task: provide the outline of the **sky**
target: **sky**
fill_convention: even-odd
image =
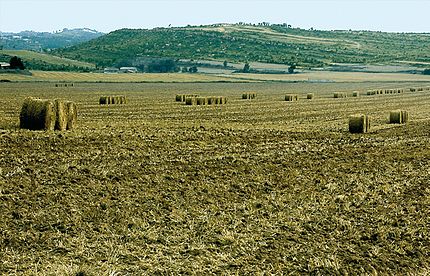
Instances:
[[[123,28],[146,28],[193,25],[203,25],[217,23],[235,23],[239,22],[254,23],[262,22],[279,23],[287,23],[293,26],[307,29],[312,28],[322,30],[367,30],[393,32],[425,32],[430,33],[430,0],[413,0],[409,1],[399,0],[339,0],[335,1],[317,0],[270,0],[266,1],[256,0],[231,0],[199,0],[162,0],[156,1],[148,0],[27,0],[0,0],[0,31],[7,32],[16,32],[27,30],[52,32],[68,28],[91,28],[105,33]]]

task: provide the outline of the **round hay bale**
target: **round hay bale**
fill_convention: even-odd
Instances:
[[[185,101],[186,105],[197,105],[197,98],[195,97],[187,97]]]
[[[120,96],[120,104],[125,104],[126,103],[125,96]]]
[[[409,120],[409,115],[408,111],[403,110],[401,111],[402,113],[402,117],[403,123],[407,123]]]
[[[368,133],[366,132],[370,131],[371,123],[370,116],[366,115],[365,114],[366,128],[365,132]]]
[[[207,104],[210,105],[215,104],[215,101],[216,97],[211,96],[213,97],[208,97],[207,100]]]
[[[225,103],[225,97],[222,96],[218,96],[217,98],[216,96],[215,103],[216,104],[220,105]]]
[[[206,97],[196,97],[197,103],[197,105],[207,105],[208,101],[208,98]]]
[[[346,98],[347,96],[348,95],[344,92],[334,92],[334,98]]]
[[[55,120],[55,125],[54,129],[56,130],[60,130],[61,131],[66,130],[67,126],[67,119],[68,113],[64,102],[60,100],[56,99],[54,102],[55,112],[56,119]]]
[[[402,116],[402,112],[399,110],[395,110],[397,111],[390,111],[389,119],[389,123],[392,124],[399,124],[403,123]]]
[[[66,128],[67,130],[71,130],[75,128],[76,127],[77,119],[77,107],[75,103],[70,101],[67,101],[63,104],[65,104],[67,115],[67,123]]]
[[[175,101],[180,102],[184,101],[183,100],[183,96],[185,95],[181,94],[176,94],[175,99]]]
[[[246,93],[243,93],[242,95],[242,99],[255,99],[256,97],[256,93],[254,92],[250,92]]]
[[[109,97],[103,96],[99,98],[99,104],[104,105],[104,104],[108,104],[108,99],[107,98]]]
[[[285,101],[297,101],[298,99],[298,95],[296,94],[288,94],[286,95],[285,96]]]
[[[409,115],[408,111],[402,110],[396,110],[390,112],[389,121],[390,124],[403,124],[407,123],[409,119]]]
[[[186,98],[191,97],[196,97],[199,95],[193,94],[177,94],[175,98],[176,101],[181,102],[185,102],[186,100]]]
[[[218,103],[221,104],[221,105],[226,103],[226,98],[224,96],[220,96],[218,100]]]
[[[56,120],[55,107],[54,103],[49,100],[44,100],[31,98],[27,98],[24,102],[20,114],[20,128],[32,130],[54,130]]]
[[[370,119],[367,115],[359,114],[357,115],[353,115],[349,117],[349,132],[352,133],[365,133],[369,131],[370,127]]]

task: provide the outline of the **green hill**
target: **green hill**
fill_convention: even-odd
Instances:
[[[309,67],[320,67],[335,63],[390,64],[397,62],[411,63],[423,66],[430,61],[430,34],[400,33],[389,33],[365,31],[329,31],[307,30],[289,27],[285,25],[271,25],[261,26],[234,24],[215,24],[217,25],[173,28],[137,29],[121,29],[87,42],[74,46],[53,51],[56,55],[92,63],[102,66],[109,66],[127,60],[133,60],[140,57],[167,57],[187,59],[213,60],[235,62],[259,62],[285,64],[296,63],[300,66]]]
[[[79,70],[84,71],[95,69],[95,65],[87,62],[79,61],[47,54],[24,50],[0,50],[0,61],[8,62],[11,57],[15,56],[20,57],[23,61],[27,69],[38,70],[54,70],[75,71]]]
[[[0,32],[0,48],[8,50],[25,50],[40,51],[48,49],[56,49],[75,45],[101,36],[103,33],[86,28],[69,29],[65,28],[62,31],[50,32],[23,31],[18,33],[6,32]]]

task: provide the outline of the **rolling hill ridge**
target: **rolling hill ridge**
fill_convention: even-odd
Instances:
[[[85,28],[68,29],[64,28],[63,30],[52,33],[48,32],[23,31],[18,33],[4,32],[0,32],[0,47],[5,50],[21,50],[44,51],[57,48],[68,47],[100,37],[103,33],[91,29]]]
[[[110,66],[143,57],[168,57],[176,59],[193,59],[236,62],[258,62],[282,64],[296,64],[302,67],[322,67],[338,63],[373,64],[384,64],[405,63],[423,67],[430,66],[430,33],[390,33],[366,31],[329,31],[307,30],[291,27],[284,24],[272,25],[219,24],[205,26],[193,26],[173,28],[137,29],[121,29],[75,46],[54,50],[53,54],[63,57],[93,63],[99,66]]]

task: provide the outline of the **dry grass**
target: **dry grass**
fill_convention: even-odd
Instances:
[[[195,74],[189,74],[175,73],[167,74],[163,73],[139,74],[114,74],[92,73],[59,72],[37,71],[32,71],[32,76],[16,74],[0,74],[0,79],[5,79],[13,81],[30,82],[72,82],[76,83],[95,82],[109,82],[114,83],[118,82],[155,83],[161,82],[174,83],[207,82],[261,82],[270,81],[293,82],[301,81],[304,82],[351,82],[388,83],[394,80],[398,82],[420,82],[415,85],[423,89],[426,87],[419,83],[430,82],[430,77],[425,75],[415,74],[387,73],[379,73],[375,74],[352,72],[335,72],[313,71],[297,74],[208,74],[201,73]]]
[[[97,275],[222,274],[253,275],[257,274],[352,275],[370,274],[393,275],[426,275],[430,270],[430,190],[428,186],[430,175],[430,137],[429,92],[406,92],[393,97],[363,97],[334,100],[332,91],[365,91],[378,87],[404,87],[398,82],[393,83],[289,84],[276,83],[258,84],[81,84],[73,89],[64,91],[49,84],[0,84],[0,275]],[[19,129],[19,114],[23,100],[29,96],[52,98],[68,98],[79,106],[79,125],[71,132],[34,132]],[[187,107],[172,100],[176,93],[195,93],[207,97],[221,93],[229,98],[229,103],[215,108]],[[372,118],[372,132],[364,134],[349,134],[346,121],[350,114],[369,114]],[[98,104],[99,96],[113,91],[130,98],[130,104],[105,107]],[[407,125],[395,126],[386,123],[389,110],[410,110],[411,120]],[[301,97],[314,92],[318,100],[286,104],[282,99],[286,93],[297,93]],[[258,101],[243,101],[240,96],[247,91],[259,91]],[[417,83],[404,83],[405,88],[423,86]]]
[[[163,73],[157,73],[115,74],[93,73],[61,72],[42,71],[32,71],[32,76],[16,74],[0,74],[0,79],[5,79],[13,81],[28,82],[59,82],[61,81],[78,83],[83,82],[108,82],[117,83],[134,82],[138,83],[147,82],[171,82],[176,83],[199,82],[237,82],[239,81],[228,76],[208,74],[201,74]],[[244,82],[248,82],[248,80],[244,80]]]
[[[329,81],[336,82],[354,82],[387,83],[395,80],[399,82],[430,82],[430,77],[425,75],[415,74],[387,73],[379,73],[375,74],[351,72],[337,72],[311,71],[298,74],[266,74],[268,75],[260,74],[241,74],[221,75],[227,78],[229,78],[246,81],[252,81],[250,80],[259,81],[296,81],[325,82]]]

